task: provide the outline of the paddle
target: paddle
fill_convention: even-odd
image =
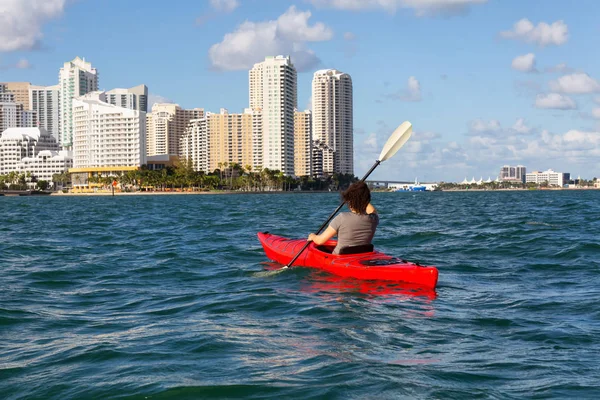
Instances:
[[[379,157],[371,168],[360,181],[364,182],[367,178],[375,169],[380,163],[392,157],[409,139],[412,133],[412,126],[410,122],[406,121],[397,127],[385,144]],[[315,234],[319,234],[327,225],[344,205],[343,201],[323,224],[322,224]],[[307,241],[303,247],[289,263],[280,270],[286,269],[292,265],[309,245],[311,241]]]

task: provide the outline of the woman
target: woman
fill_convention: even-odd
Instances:
[[[376,210],[370,202],[371,196],[368,186],[363,182],[358,182],[350,186],[347,190],[342,193],[342,200],[350,207],[350,212],[344,212],[335,217],[327,229],[319,235],[312,233],[309,234],[308,241],[312,241],[318,245],[323,244],[337,234],[338,240],[337,245],[332,254],[346,254],[361,250],[355,252],[362,252],[366,248],[370,247],[379,219]]]

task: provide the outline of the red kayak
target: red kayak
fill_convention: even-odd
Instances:
[[[338,276],[367,280],[380,280],[406,282],[431,288],[435,288],[438,278],[438,269],[432,266],[423,266],[400,259],[375,251],[365,253],[338,255],[331,254],[336,245],[337,241],[331,240],[326,243],[318,246],[312,242],[294,263],[294,266],[300,266],[316,268]],[[307,242],[303,239],[290,239],[264,232],[260,232],[258,237],[268,258],[286,266]]]

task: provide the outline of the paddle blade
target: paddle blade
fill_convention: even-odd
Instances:
[[[407,142],[410,137],[412,133],[412,123],[406,121],[399,125],[396,129],[392,134],[385,144],[379,157],[379,161],[383,162],[384,161],[390,158]]]

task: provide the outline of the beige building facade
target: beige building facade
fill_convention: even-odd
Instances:
[[[205,113],[203,108],[197,108],[189,110],[183,109],[178,104],[159,103],[155,103],[152,108],[152,112],[147,114],[147,156],[153,156],[166,154],[173,155],[178,155],[180,141],[185,132],[190,121],[194,119],[200,119],[204,117]]]
[[[294,144],[295,162],[295,175],[299,177],[302,176],[312,176],[312,114],[310,110],[306,110],[304,111],[296,111],[295,114]]]

